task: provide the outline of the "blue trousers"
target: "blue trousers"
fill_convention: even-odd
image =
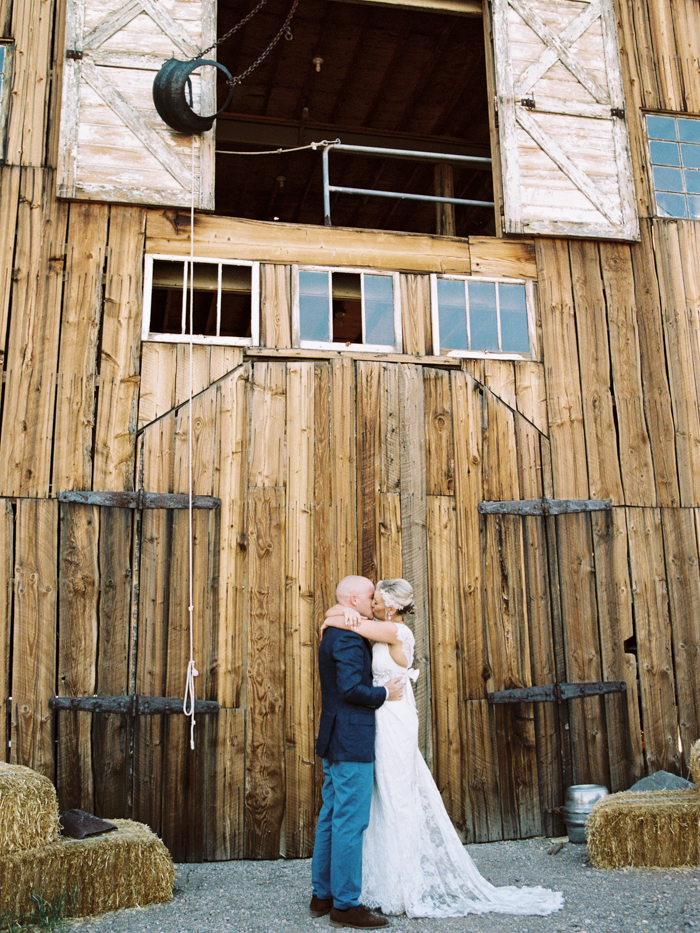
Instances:
[[[312,891],[320,899],[333,899],[335,909],[345,910],[358,905],[362,886],[362,844],[364,831],[368,826],[374,773],[374,762],[330,762],[324,759],[323,764],[325,777],[322,794],[323,802],[317,826],[312,863]]]

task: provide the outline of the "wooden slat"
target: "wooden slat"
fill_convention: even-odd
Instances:
[[[487,503],[502,500],[520,500],[517,450],[514,413],[489,392],[485,392],[483,412],[483,462],[482,466],[483,486],[483,495]]]
[[[14,583],[14,546],[15,542],[14,513],[12,502],[3,499],[0,504],[0,572],[4,581],[0,596],[0,702],[4,711],[0,718],[0,761],[5,761],[9,754],[10,731],[7,711],[11,694],[12,674],[11,663],[12,627],[12,615]]]
[[[483,390],[469,375],[456,373],[451,376],[452,387],[455,453],[455,501],[457,513],[457,534],[458,538],[457,569],[463,624],[465,687],[467,699],[480,699],[485,696],[486,685],[492,674],[484,618],[482,572],[482,524],[476,507],[483,494],[483,462],[482,413],[484,405]]]
[[[467,841],[476,843],[503,839],[503,829],[499,804],[500,798],[498,740],[495,708],[485,700],[470,699],[464,704],[466,747],[465,767],[467,775],[467,786],[471,816],[467,829]]]
[[[591,517],[595,566],[595,580],[598,608],[598,627],[600,640],[602,676],[604,680],[624,680],[627,684],[626,696],[605,698],[609,766],[612,791],[625,790],[643,775],[642,736],[639,718],[639,705],[636,656],[625,651],[625,642],[634,637],[634,624],[632,607],[632,594],[629,573],[626,521],[624,509],[614,509],[607,513],[595,513]]]
[[[334,508],[332,475],[339,469],[336,463],[331,469],[331,365],[317,362],[315,366],[314,399],[314,435],[313,514],[314,560],[313,571],[314,597],[313,636],[314,661],[317,657],[320,629],[323,623],[325,610],[335,602],[335,585],[337,579],[333,555],[336,549],[336,542],[333,538]],[[321,791],[324,778],[321,758],[314,757],[314,810],[318,813],[322,804]],[[313,735],[317,735],[321,706],[320,680],[314,666],[314,722]],[[350,476],[346,473],[344,480],[350,481]],[[345,519],[351,522],[354,514]]]
[[[0,227],[0,255],[7,258],[0,271],[0,344],[3,349],[3,358],[5,351],[9,309],[13,278],[15,238],[18,210],[21,170],[16,166],[0,165],[0,202],[3,206],[3,223]]]
[[[209,366],[210,362],[210,347],[193,344],[190,355],[190,347],[188,343],[178,343],[175,347],[175,354],[174,405],[178,406],[187,403],[191,393],[194,397],[205,390],[210,384]]]
[[[8,117],[8,133],[5,157],[7,164],[38,166],[45,164],[45,145],[52,71],[53,34],[56,14],[55,3],[42,0],[28,0],[28,2],[13,4],[11,34],[15,42],[10,110]]]
[[[536,685],[556,683],[555,647],[552,625],[552,610],[549,581],[545,524],[541,519],[525,518],[523,522],[524,569],[532,679]],[[539,799],[538,815],[541,820],[541,831],[548,835],[557,835],[562,829],[561,819],[553,812],[563,798],[563,771],[561,765],[561,721],[557,704],[537,703],[533,705],[534,729],[538,764],[537,768]]]
[[[656,497],[653,463],[643,404],[642,372],[637,329],[637,314],[634,304],[634,283],[629,247],[621,244],[601,244],[600,251],[602,272],[608,305],[611,311],[608,315],[608,329],[610,337],[611,364],[616,403],[619,438],[619,459],[626,504],[656,505]],[[613,451],[601,451],[601,456],[614,457]],[[584,361],[591,358],[581,355],[581,370]]]
[[[98,644],[97,613],[99,593],[98,545],[99,519],[97,508],[62,504],[60,508],[58,658],[57,697],[92,696],[96,690],[96,660]],[[80,809],[94,814],[94,786],[92,766],[91,714],[87,712],[66,712],[58,716],[57,790],[61,809]]]
[[[93,471],[93,437],[95,413],[98,339],[102,307],[102,282],[109,215],[109,208],[103,205],[71,205],[68,230],[63,310],[61,322],[53,459],[53,487],[60,490],[83,489],[90,487]],[[90,807],[81,807],[91,813]],[[72,803],[71,808],[80,806]]]
[[[280,363],[265,363],[257,362],[251,371],[251,422],[252,426],[249,471],[249,484],[256,487],[267,486],[283,486],[284,480],[285,379],[285,366]]]
[[[424,369],[425,414],[426,480],[426,496],[454,496],[454,444],[452,420],[452,405],[449,375],[438,370]]]
[[[566,681],[573,683],[602,681],[600,642],[597,623],[598,613],[595,583],[590,515],[584,514],[559,516],[555,519],[556,527],[566,670]],[[598,697],[569,703],[569,717],[573,762],[573,775],[575,783],[599,783],[609,787],[609,767],[607,753],[604,702]]]
[[[559,498],[589,498],[589,490],[579,368],[579,358],[567,244],[558,240],[537,240],[536,248],[538,262],[540,303],[542,311],[542,336],[547,394],[547,401],[554,487],[553,495]]]
[[[12,315],[8,332],[8,351],[2,425],[2,456],[0,464],[0,489],[4,494],[47,496],[49,491],[52,440],[56,390],[56,376],[60,320],[63,262],[67,206],[57,204],[53,198],[53,174],[49,170],[25,169],[22,178],[13,276],[14,280],[12,307],[23,311]]]
[[[401,434],[402,430],[399,368],[389,363],[382,363],[379,370],[380,381],[379,404],[379,435],[377,448],[378,466],[378,494],[376,499],[378,576],[384,579],[399,578],[403,576],[402,557],[400,490],[401,484]]]
[[[516,406],[519,413],[530,422],[543,434],[548,435],[549,427],[547,419],[547,396],[544,375],[544,368],[542,364],[528,361],[513,361],[516,387]]]
[[[212,674],[213,696],[225,707],[245,706],[247,630],[247,541],[247,472],[249,405],[249,366],[242,366],[222,380],[217,390],[217,403],[219,450],[218,468],[214,477],[214,489],[221,500],[219,572],[219,641],[216,666]],[[243,845],[240,839],[235,845]]]
[[[102,508],[99,512],[99,570],[100,592],[98,616],[99,648],[97,658],[96,692],[100,695],[125,695],[130,693],[131,673],[132,581],[134,576],[131,557],[134,517],[128,510]],[[92,719],[92,740],[96,761],[100,763],[100,771],[94,787],[95,813],[101,816],[131,816],[130,754],[131,722],[129,717],[108,714]]]
[[[57,504],[53,500],[21,499],[16,503],[17,515],[15,546],[15,592],[13,630],[12,731],[11,762],[30,767],[54,781],[55,777],[55,749],[52,731],[52,716],[47,701],[55,693],[56,677],[56,638],[58,583],[56,550],[58,538]]]
[[[673,412],[664,344],[663,318],[656,267],[648,258],[653,252],[653,230],[648,220],[641,223],[641,244],[631,249],[635,288],[636,332],[638,336],[645,418],[652,452],[657,502],[660,506],[676,506],[680,503],[679,482],[679,466],[677,462]]]
[[[680,738],[683,748],[683,757],[684,774],[687,770],[691,745],[700,737],[700,579],[698,575],[698,543],[696,537],[695,516],[693,510],[662,510],[662,524],[664,549],[668,578],[668,595],[671,623],[674,671],[677,697]]]
[[[268,347],[291,347],[291,268],[285,265],[263,264],[260,269],[260,325],[261,345]]]
[[[221,709],[216,717],[208,717],[204,727],[205,736],[202,745],[206,751],[205,768],[210,776],[208,790],[206,824],[207,828],[205,858],[211,861],[243,858],[244,852],[244,798],[245,776],[245,711],[241,709]]]
[[[100,353],[100,385],[95,423],[94,488],[115,490],[130,489],[134,487],[135,433],[139,392],[139,345],[142,305],[142,264],[145,212],[137,208],[111,206],[108,243]]]
[[[141,429],[173,408],[175,403],[175,379],[177,370],[176,359],[177,345],[147,341],[142,344],[141,357],[141,380],[138,413],[138,427]]]
[[[515,239],[471,236],[469,240],[471,263],[471,271],[472,275],[499,276],[531,280],[537,280],[537,271],[534,241],[526,238]]]
[[[507,406],[513,409],[517,409],[517,403],[514,366],[513,361],[501,360],[492,360],[484,359],[483,362],[484,384],[490,392]]]
[[[464,798],[464,740],[462,650],[460,633],[459,607],[454,589],[444,572],[444,568],[453,564],[456,551],[456,528],[453,496],[427,496],[426,503],[431,619],[431,685],[435,697],[442,698],[434,703],[434,758],[435,778],[448,812],[458,830],[463,830],[469,821],[469,800]]]
[[[375,582],[379,579],[380,569],[378,562],[379,536],[379,518],[377,514],[377,496],[380,486],[381,468],[380,369],[377,363],[357,362],[357,481],[359,545],[358,572]]]
[[[285,638],[285,764],[287,792],[284,815],[284,837],[282,854],[288,857],[309,857],[313,850],[315,807],[315,731],[314,702],[316,669],[314,599],[314,490],[315,368],[313,363],[295,363],[288,366],[287,396],[298,401],[287,410],[287,443],[294,456],[287,461],[286,572]]]
[[[647,773],[653,773],[658,770],[678,771],[680,763],[678,748],[678,733],[668,597],[666,591],[666,569],[664,559],[661,520],[659,510],[643,509],[627,509],[630,568],[633,600],[638,668],[641,697],[641,716],[644,739],[644,754]]]
[[[617,304],[608,299],[613,320],[609,321],[606,312],[606,294],[600,272],[599,245],[588,241],[570,243],[569,248],[576,315],[583,418],[588,466],[590,497],[594,499],[610,499],[615,505],[623,502],[623,490],[620,472],[619,445],[629,441],[628,432],[637,427],[621,423],[619,429],[623,438],[618,438],[618,427],[615,420],[611,373],[609,329],[620,334],[621,342],[629,324],[629,314],[622,325],[617,320],[618,311]],[[619,405],[628,386],[620,385],[620,395],[616,397]],[[631,401],[625,395],[625,406]]]
[[[286,780],[284,764],[284,635],[283,626],[285,595],[285,498],[283,489],[252,487],[249,491],[249,630],[246,755],[246,798],[245,847],[246,857],[275,858],[279,853],[286,794]]]
[[[654,230],[656,239],[660,287],[662,299],[663,326],[667,353],[667,362],[674,422],[681,502],[685,506],[700,505],[700,411],[697,402],[700,380],[695,371],[695,361],[700,353],[700,337],[694,330],[692,303],[687,301],[684,268],[687,262],[683,254],[678,233],[679,223],[655,223]]]
[[[332,510],[332,519],[330,533],[333,544],[330,557],[332,573],[331,577],[332,595],[340,579],[349,574],[358,573],[359,535],[357,500],[358,466],[356,441],[357,423],[355,369],[352,360],[344,359],[330,362],[330,454],[332,466],[330,479]]]
[[[400,286],[403,344],[404,353],[423,356],[432,348],[429,325],[430,321],[430,280],[428,276],[404,274],[400,278]]]
[[[424,404],[422,372],[420,366],[404,365],[400,369],[400,453],[401,485],[400,490],[402,563],[404,576],[413,585],[415,597],[415,610],[410,622],[416,640],[414,665],[422,671],[414,689],[419,719],[419,746],[426,761],[431,765],[433,756],[431,707],[430,644],[430,613],[428,595],[428,568],[426,522],[424,422]]]

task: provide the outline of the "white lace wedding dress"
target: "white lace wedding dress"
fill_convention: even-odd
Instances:
[[[496,887],[481,876],[454,829],[430,772],[418,748],[418,719],[412,685],[408,681],[401,701],[386,701],[376,713],[375,776],[369,825],[363,839],[363,884],[361,902],[369,908],[380,909],[386,914],[405,914],[409,917],[450,917],[487,912],[546,915],[562,908],[563,894],[542,888]],[[416,672],[400,666],[391,657],[388,644],[376,643],[373,647],[373,683],[380,686],[401,673],[414,680]],[[399,623],[399,636],[411,669],[415,643],[412,631]]]

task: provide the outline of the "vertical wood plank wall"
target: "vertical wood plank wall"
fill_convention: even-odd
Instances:
[[[0,737],[3,758],[34,767],[56,781],[62,805],[149,821],[182,860],[310,855],[321,769],[312,749],[320,699],[314,661],[320,624],[339,578],[350,572],[411,578],[417,593],[416,632],[421,741],[449,811],[466,840],[479,841],[562,830],[556,814],[565,783],[596,781],[618,790],[657,768],[687,774],[689,746],[700,734],[700,229],[697,222],[653,218],[642,129],[642,109],[700,114],[696,64],[700,8],[695,0],[667,2],[620,2],[618,12],[642,236],[634,245],[544,238],[517,248],[516,263],[503,241],[476,239],[458,245],[437,241],[400,276],[406,354],[398,360],[291,352],[291,260],[262,258],[262,350],[197,346],[191,414],[187,348],[140,341],[143,252],[165,228],[174,232],[158,251],[188,251],[189,231],[148,208],[55,200],[55,147],[60,77],[60,0],[0,1],[0,22],[17,43],[6,162],[0,165],[0,346],[3,363],[0,462],[2,600],[0,604]],[[536,362],[435,359],[431,349],[428,272],[457,261],[462,272],[536,275],[539,358]],[[187,491],[186,450],[190,416],[195,438],[195,493],[220,497],[220,510],[195,515],[197,696],[220,702],[217,717],[199,717],[194,754],[183,718],[51,713],[47,702],[53,695],[181,695],[188,656],[185,514],[59,504],[58,493],[70,489]],[[556,681],[626,680],[627,697],[495,708],[486,701],[487,691]],[[542,497],[611,499],[610,512],[541,519],[478,515],[480,501]],[[204,216],[197,220],[197,241],[244,257],[239,227],[224,243]],[[370,256],[376,235],[365,231],[352,241]],[[333,261],[339,265],[349,239],[339,231]]]

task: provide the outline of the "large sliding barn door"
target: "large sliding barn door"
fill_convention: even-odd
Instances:
[[[62,809],[77,807],[107,818],[131,818],[147,824],[161,836],[176,861],[198,861],[225,856],[224,829],[216,814],[227,765],[218,754],[221,742],[234,745],[226,716],[219,723],[217,704],[210,702],[196,715],[195,750],[190,749],[190,719],[183,715],[182,707],[190,649],[189,618],[189,517],[184,496],[156,496],[122,493],[66,493],[59,504],[59,575],[58,696],[50,702],[58,719],[57,788]],[[193,511],[193,651],[199,676],[194,680],[197,700],[212,700],[218,630],[216,601],[219,510],[200,496]]]
[[[505,232],[603,238],[638,239],[639,235],[613,0],[493,0],[492,15],[498,127],[502,173]]]

